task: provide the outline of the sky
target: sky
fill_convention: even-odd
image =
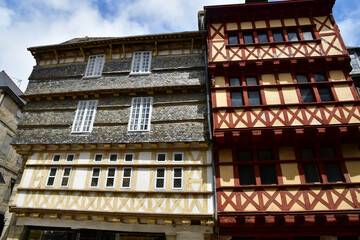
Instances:
[[[203,6],[241,3],[245,0],[0,0],[0,71],[4,70],[24,92],[35,61],[31,54],[26,48],[30,47],[57,44],[78,37],[119,37],[149,34],[191,31],[197,31],[197,12],[203,9]],[[346,45],[351,46],[360,46],[360,0],[337,0],[333,10],[334,15]]]

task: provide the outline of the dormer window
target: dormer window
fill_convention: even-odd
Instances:
[[[134,52],[133,57],[131,68],[131,73],[133,74],[137,74],[150,73],[151,59],[152,52],[150,51],[142,51],[140,52]]]
[[[92,55],[89,57],[84,77],[99,77],[102,75],[102,71],[104,66],[105,60],[105,54],[102,54],[98,55]]]

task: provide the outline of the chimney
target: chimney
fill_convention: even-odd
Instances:
[[[245,4],[252,3],[265,3],[269,1],[267,0],[245,0]]]

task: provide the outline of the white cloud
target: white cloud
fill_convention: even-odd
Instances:
[[[0,8],[0,28],[7,27],[11,24],[11,16],[15,13],[12,10],[1,7]]]

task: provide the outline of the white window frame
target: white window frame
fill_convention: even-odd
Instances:
[[[66,156],[65,162],[70,163],[71,163],[75,162],[76,154],[72,153],[68,153]],[[70,156],[73,156],[73,160],[72,161],[68,161],[68,157]]]
[[[95,163],[99,163],[103,162],[104,158],[104,153],[95,153],[93,158],[93,162]],[[97,155],[101,155],[101,160],[99,161],[96,160],[96,156],[99,156]]]
[[[355,58],[355,62],[356,61],[359,67],[359,68],[353,68],[352,71],[360,71],[360,59],[359,56],[355,50],[354,52],[353,52],[348,55],[350,55],[350,59],[351,61],[351,56],[352,54]]]
[[[101,177],[101,171],[102,171],[101,167],[93,167],[92,169],[91,176],[89,184],[89,188],[99,188]],[[91,185],[93,178],[97,178],[98,179],[97,186],[91,186]],[[94,176],[94,171],[95,169],[99,169],[99,176]]]
[[[154,189],[157,190],[165,190],[166,188],[166,176],[167,168],[165,167],[157,167],[155,172],[155,176]],[[160,188],[161,187],[157,187],[157,180],[159,179],[163,179],[164,181],[164,186]],[[164,176],[162,177],[158,177],[158,171],[159,169],[163,169],[164,171]]]
[[[128,131],[130,132],[145,131],[150,131],[151,125],[151,118],[153,101],[153,97],[134,97],[133,99],[132,97],[131,107],[128,126]],[[147,113],[149,116],[147,120],[145,119],[146,115]],[[150,104],[149,108],[146,107],[147,104]],[[145,126],[147,126],[146,130]]]
[[[172,172],[172,189],[175,190],[183,190],[184,186],[184,168],[182,167],[173,167]],[[176,179],[181,179],[181,188],[179,188],[174,186],[175,180]],[[181,175],[182,173],[181,177],[175,177],[175,169],[181,169]]]
[[[89,78],[100,77],[102,74],[103,69],[106,57],[105,54],[101,54],[97,55],[90,55],[88,59],[87,66],[84,74],[84,78]]]
[[[173,163],[184,163],[184,156],[185,156],[184,152],[174,152],[172,156]],[[176,161],[175,158],[176,153],[177,154],[181,154],[182,156],[182,160],[180,161]]]
[[[132,182],[133,168],[131,167],[123,167],[122,171],[121,186],[122,189],[131,189]],[[129,178],[129,185],[128,187],[124,187],[123,185],[124,181],[124,178]],[[130,175],[129,177],[125,177],[124,175],[125,173],[125,169],[130,169]]]
[[[67,187],[69,186],[71,179],[72,171],[72,167],[64,167],[63,170],[61,179],[60,183],[60,187],[68,188]],[[66,187],[65,185],[62,185],[62,183],[64,179],[64,178],[68,178],[67,183]],[[70,169],[70,172],[68,176],[65,176],[65,169]]]
[[[133,55],[131,67],[131,74],[133,75],[137,75],[148,74],[152,71],[150,71],[151,67],[152,53],[151,51],[137,51],[139,52],[134,52]],[[146,66],[147,56],[148,58],[148,63]]]
[[[56,179],[57,171],[58,173],[58,168],[56,167],[50,167],[46,181],[46,187],[54,187]],[[52,185],[48,185],[48,184],[50,177],[53,178],[54,178],[53,184]],[[55,172],[56,173],[52,176],[50,175],[52,170],[52,169],[56,169]]]
[[[124,157],[123,162],[126,163],[133,163],[134,162],[135,154],[133,153],[124,153]],[[130,156],[131,155],[132,156],[132,160],[131,161],[127,161],[126,158],[126,156]]]
[[[72,133],[90,133],[92,130],[95,118],[97,106],[98,104],[98,100],[88,100],[86,101],[79,101],[73,123],[72,129]],[[90,118],[90,121],[85,119]]]
[[[156,154],[156,163],[166,163],[168,158],[168,156],[166,152],[159,152],[157,153]],[[165,161],[159,161],[158,158],[160,154],[164,154],[165,156]]]
[[[104,188],[110,189],[114,189],[115,188],[116,178],[117,168],[115,167],[108,167],[107,169],[105,182],[104,184]],[[111,186],[107,186],[107,182],[109,178],[110,179],[111,177],[113,180],[113,185]],[[114,169],[114,176],[109,176],[109,171],[110,169]]]
[[[53,153],[52,162],[53,163],[60,163],[61,161],[62,154],[60,153],[55,153],[54,155]],[[59,160],[58,161],[54,161],[55,157],[55,156],[59,156]]]
[[[108,162],[111,163],[117,163],[119,160],[119,153],[109,153],[109,155]],[[111,158],[112,155],[116,155],[116,161],[112,161]]]

